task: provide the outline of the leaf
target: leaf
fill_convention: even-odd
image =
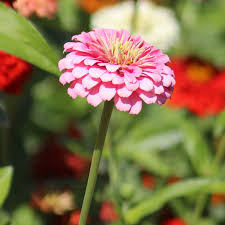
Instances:
[[[0,225],[8,225],[10,221],[10,217],[9,217],[8,213],[4,212],[6,211],[0,210]]]
[[[67,31],[72,32],[74,31],[78,24],[79,19],[77,15],[78,11],[78,8],[77,8],[74,0],[62,0],[64,1],[59,1],[59,9],[58,14],[59,20],[63,29]]]
[[[146,216],[158,210],[162,207],[169,201],[176,198],[190,195],[191,194],[200,192],[203,193],[211,193],[218,192],[225,193],[225,179],[215,179],[199,178],[195,178],[197,179],[192,179],[184,181],[179,182],[173,185],[168,186],[159,190],[153,195],[136,206],[128,211],[125,216],[125,219],[128,224],[138,224],[141,219]]]
[[[183,122],[185,123],[182,123],[181,127],[183,131],[184,145],[185,149],[194,168],[196,172],[200,175],[208,175],[210,172],[211,164],[212,160],[209,147],[208,146],[205,140],[197,128],[191,123],[187,121]]]
[[[9,192],[12,176],[13,170],[11,166],[6,166],[8,167],[4,167],[0,169],[0,207],[2,206]]]
[[[41,35],[31,23],[23,17],[8,7],[3,3],[0,2],[0,49],[10,54],[16,55],[16,56],[21,58],[33,64],[42,69],[54,74],[58,75],[59,73],[57,65],[58,63],[58,58],[52,49],[47,43]]]
[[[38,214],[28,205],[25,204],[20,206],[13,212],[12,216],[12,220],[14,225],[42,225],[44,224],[42,220]]]
[[[216,136],[220,136],[224,134],[225,132],[225,109],[222,113],[217,116],[214,128],[214,135]]]

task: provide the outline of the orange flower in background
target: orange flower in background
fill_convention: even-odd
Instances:
[[[17,57],[9,54],[2,51],[0,51],[0,91],[2,91],[11,94],[16,94],[16,95],[21,93],[23,84],[26,82],[31,75],[32,71],[32,65],[28,63]]]
[[[195,114],[199,116],[205,116],[214,115],[220,113],[225,107],[225,72],[218,72],[214,67],[209,64],[196,59],[191,58],[189,59],[173,59],[170,65],[174,71],[176,78],[176,85],[172,97],[168,104],[177,108],[185,108]]]
[[[98,10],[99,9],[109,5],[115,4],[115,3],[119,1],[117,0],[79,0],[78,3],[82,9],[84,9],[86,12],[91,13],[92,13]]]
[[[212,195],[210,201],[212,205],[217,205],[224,204],[225,202],[225,194],[223,193],[215,193],[213,194]]]

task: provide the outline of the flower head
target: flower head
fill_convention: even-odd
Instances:
[[[9,54],[2,51],[0,51],[0,91],[3,91],[7,93],[14,94],[20,94],[21,92],[23,83],[28,79],[32,72],[32,66],[28,63],[17,57]]]
[[[152,46],[138,37],[131,36],[127,31],[123,30],[118,31],[111,29],[97,29],[88,33],[83,32],[79,35],[75,35],[72,39],[79,42],[69,42],[64,45],[65,51],[70,53],[59,62],[59,69],[64,71],[60,78],[60,82],[64,85],[67,83],[71,83],[68,89],[68,94],[74,99],[78,96],[87,98],[88,103],[96,107],[103,101],[109,101],[113,99],[116,107],[119,111],[126,111],[132,114],[138,114],[141,110],[143,101],[147,104],[157,103],[161,104],[165,103],[166,99],[170,97],[175,83],[173,71],[165,64],[169,62],[168,56],[161,53],[162,51]]]
[[[168,101],[169,105],[179,108],[186,108],[193,113],[199,116],[204,116],[213,115],[217,114],[223,110],[225,106],[225,72],[220,73],[213,67],[209,64],[194,58],[188,58],[186,59],[173,59],[170,65],[174,71],[176,75],[176,87],[173,94],[173,99],[170,101]]]
[[[143,173],[142,176],[142,182],[143,186],[147,189],[153,189],[155,187],[156,181],[155,177],[149,173]]]
[[[43,17],[52,18],[55,14],[57,10],[58,4],[58,0],[17,0],[13,3],[13,7],[19,11],[19,13],[26,17],[28,17],[32,15],[32,14],[36,14],[39,17]]]
[[[135,34],[140,34],[144,40],[161,49],[165,51],[172,47],[178,41],[179,37],[179,25],[173,11],[168,8],[161,6],[159,6],[148,0],[140,0],[138,6]],[[91,28],[98,28],[105,27],[103,28],[124,29],[130,31],[132,22],[133,10],[134,6],[133,1],[123,1],[116,4],[105,7],[97,11],[91,15]]]

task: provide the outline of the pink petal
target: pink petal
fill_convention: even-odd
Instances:
[[[65,69],[72,69],[74,66],[71,60],[72,59],[64,58],[60,60],[58,64],[59,70],[61,71]]]
[[[75,66],[75,67],[72,72],[72,75],[73,73],[74,77],[79,78],[83,77],[84,75],[88,74],[88,68],[84,66]]]
[[[114,97],[116,93],[116,89],[114,85],[112,85],[109,81],[108,83],[104,83],[100,86],[99,91],[99,93],[102,99],[105,100],[109,101]]]
[[[128,88],[124,85],[120,87],[117,89],[117,94],[121,97],[125,97],[125,98],[130,96],[133,92],[127,89]]]
[[[156,103],[157,99],[157,96],[152,92],[145,92],[140,90],[139,92],[138,90],[139,96],[146,104],[151,104]]]
[[[100,79],[104,82],[107,82],[112,81],[115,76],[115,74],[114,73],[106,72],[105,73],[101,75]]]
[[[90,90],[88,97],[87,95],[87,102],[95,107],[97,106],[103,101],[99,93],[99,86],[97,86],[93,88]]]
[[[81,82],[82,81],[78,81],[74,86],[74,88],[73,88],[75,92],[78,96],[82,97],[82,98],[87,96],[88,92],[83,86]]]
[[[121,66],[120,65],[108,64],[107,63],[106,68],[109,72],[116,72]]]
[[[67,91],[68,94],[74,99],[78,96],[75,91],[74,88],[75,85],[77,81],[74,81],[69,87]]]
[[[131,107],[130,100],[129,98],[122,98],[117,95],[116,95],[114,99],[114,101],[116,108],[120,111],[129,111]]]
[[[94,59],[88,58],[90,59],[85,59],[84,62],[85,66],[86,65],[92,66],[98,62],[100,61]]]
[[[69,83],[73,81],[74,79],[74,77],[71,72],[65,72],[60,76],[59,80],[61,84],[62,83],[64,85],[67,83]]]
[[[132,83],[128,81],[125,79],[125,84],[128,90],[133,91],[137,90],[139,86],[139,82],[137,81],[136,83]]]
[[[72,51],[74,46],[74,42],[68,42],[64,44],[64,49],[63,54],[65,52]]]
[[[162,85],[154,85],[154,90],[155,94],[159,94],[158,95],[163,93],[164,91],[164,89]]]
[[[98,84],[99,84],[100,80],[93,79],[91,76],[87,75],[82,79],[82,83],[85,89],[86,87],[88,90],[92,88]]]
[[[104,68],[98,67],[91,67],[89,70],[89,74],[94,78],[100,78],[103,73],[105,73],[106,70]]]
[[[172,81],[170,76],[166,75],[164,75],[163,78],[162,83],[163,81],[163,86],[168,87],[171,85]]]
[[[161,77],[160,75],[156,73],[152,73],[148,72],[147,73],[146,71],[142,73],[145,74],[151,78],[152,78],[154,82],[160,82],[162,78]]]
[[[123,84],[124,82],[124,77],[121,76],[117,74],[115,74],[114,79],[113,77],[112,83],[116,85],[119,84]]]
[[[153,83],[150,79],[146,78],[143,78],[143,79],[139,81],[140,85],[140,88],[145,91],[147,91],[147,92],[152,90],[153,88]]]
[[[130,97],[131,101],[131,108],[129,112],[131,114],[139,114],[142,108],[142,100],[135,94]]]

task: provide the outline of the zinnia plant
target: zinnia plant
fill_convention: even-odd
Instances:
[[[166,102],[167,98],[170,98],[175,83],[173,71],[166,65],[169,61],[168,56],[163,54],[161,50],[158,49],[146,42],[140,37],[135,37],[129,34],[126,30],[101,29],[97,29],[87,33],[84,32],[79,35],[75,35],[72,39],[77,42],[69,42],[64,45],[64,52],[70,52],[59,63],[59,69],[64,71],[60,78],[60,82],[64,85],[69,82],[68,94],[74,99],[78,96],[87,99],[88,103],[96,107],[105,100],[105,103],[99,127],[99,131],[94,150],[90,172],[88,182],[81,213],[80,225],[86,224],[86,222],[97,177],[97,173],[101,157],[103,147],[110,119],[114,104],[119,111],[125,111],[131,114],[139,114],[142,108],[143,101],[147,104],[154,104],[152,103],[162,104]]]

